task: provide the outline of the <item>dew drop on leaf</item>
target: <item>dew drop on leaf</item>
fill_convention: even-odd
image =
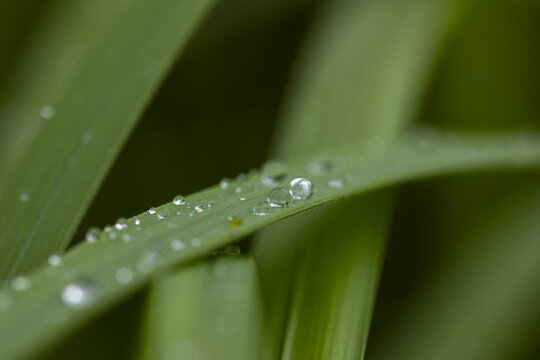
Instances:
[[[29,289],[31,285],[31,282],[29,278],[25,276],[15,276],[11,281],[11,287],[16,291],[23,291]]]
[[[60,255],[56,254],[53,254],[48,257],[48,264],[51,266],[57,267],[62,265],[63,261],[62,257]]]
[[[312,192],[312,185],[311,181],[305,178],[296,178],[290,182],[290,193],[293,199],[301,200],[305,200],[311,196]]]
[[[153,207],[151,207],[148,211],[149,215],[150,213],[151,215],[156,214],[156,209]]]
[[[130,268],[126,267],[122,267],[118,269],[117,269],[115,273],[115,278],[118,283],[122,284],[126,284],[130,283],[133,279],[134,275],[133,276],[133,272]]]
[[[54,107],[49,105],[44,105],[40,110],[40,116],[44,119],[48,119],[46,120],[53,118],[56,112],[55,108]]]
[[[174,205],[181,206],[185,204],[185,200],[183,196],[179,195],[178,195],[174,197],[173,202]]]
[[[29,194],[26,193],[22,193],[21,195],[20,193],[19,200],[22,202],[27,202],[29,199]]]
[[[64,304],[70,307],[74,307],[75,308],[84,306],[91,302],[95,297],[97,293],[98,288],[96,283],[89,279],[79,279],[69,283],[62,289],[61,298]]]
[[[101,230],[99,228],[93,227],[89,229],[88,230],[85,236],[86,241],[90,243],[96,243],[98,240],[101,234]]]
[[[288,190],[288,189],[281,187],[276,187],[271,190],[268,195],[268,203],[269,203],[271,207],[287,207],[289,203],[291,200],[291,196]]]
[[[254,206],[252,212],[254,215],[261,216],[266,216],[270,212],[271,208],[268,202],[260,202]]]
[[[170,213],[166,210],[162,209],[157,212],[157,217],[161,220],[166,220],[168,218],[169,214]]]
[[[263,184],[270,186],[277,186],[278,182],[282,180],[286,173],[286,169],[285,165],[281,162],[277,161],[270,161],[264,165],[261,171],[261,175],[260,179]]]
[[[115,228],[119,230],[123,230],[127,228],[127,224],[126,219],[122,217],[117,220],[115,224]]]

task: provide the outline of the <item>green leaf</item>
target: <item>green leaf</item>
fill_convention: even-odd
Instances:
[[[162,278],[151,287],[147,309],[145,332],[142,342],[145,346],[143,358],[150,359],[239,359],[257,359],[260,352],[259,343],[262,339],[264,322],[256,271],[253,261],[250,257],[219,256],[189,266]]]
[[[369,157],[356,150],[334,154],[330,159],[331,172],[321,175],[309,175],[315,190],[308,200],[292,200],[286,208],[270,208],[267,216],[256,216],[251,212],[254,206],[266,201],[270,188],[262,184],[257,174],[253,173],[249,178],[230,183],[227,189],[213,187],[185,198],[190,204],[178,205],[170,203],[156,209],[156,214],[146,213],[126,221],[127,228],[121,223],[117,224],[122,230],[109,229],[101,234],[98,242],[81,244],[69,251],[60,267],[43,267],[27,278],[14,278],[12,289],[0,295],[0,333],[4,343],[0,350],[0,358],[19,358],[35,354],[59,340],[70,331],[139,289],[160,272],[239,239],[269,224],[341,198],[405,181],[457,172],[504,168],[536,167],[540,165],[540,134],[486,135],[459,136],[454,134],[422,133],[416,132],[391,145],[384,154]],[[305,169],[314,160],[298,160],[287,163],[287,175],[278,183],[285,187],[291,179],[309,174]],[[216,202],[214,206],[207,206],[212,199]]]
[[[1,150],[0,169],[5,175],[1,180],[0,201],[3,205],[0,211],[0,227],[3,231],[0,240],[0,280],[5,281],[17,274],[23,273],[44,262],[49,255],[66,247],[79,221],[124,141],[169,68],[178,52],[186,42],[198,21],[213,1],[207,0],[187,0],[179,1],[163,0],[111,1],[100,0],[87,2],[67,1],[56,2],[41,18],[35,32],[29,40],[9,93],[3,101],[0,117],[0,138]]]

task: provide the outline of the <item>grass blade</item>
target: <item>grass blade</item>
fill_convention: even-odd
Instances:
[[[270,209],[267,216],[256,216],[251,212],[254,205],[266,200],[270,188],[262,185],[256,173],[250,179],[233,182],[226,190],[214,187],[185,198],[194,205],[190,208],[170,203],[156,209],[157,214],[146,213],[128,220],[126,229],[106,231],[100,235],[99,242],[82,244],[69,251],[61,267],[44,267],[27,278],[18,278],[14,289],[1,294],[0,333],[3,343],[0,349],[0,358],[18,358],[34,354],[58,340],[68,332],[140,288],[159,272],[179,263],[183,263],[249,234],[269,224],[344,197],[410,180],[458,172],[503,168],[538,167],[540,163],[540,135],[532,134],[459,136],[428,133],[421,135],[416,133],[397,142],[379,157],[365,157],[359,152],[350,150],[334,157],[341,165],[328,175],[310,177],[316,190],[309,199],[293,201],[286,207]],[[309,161],[298,160],[287,163],[287,176],[279,183],[285,186],[292,177],[305,176]],[[345,178],[346,186],[336,188],[327,185],[329,178],[337,175],[335,171],[350,175]],[[199,212],[194,206],[199,199],[204,199],[204,204],[215,199],[216,205]],[[251,190],[245,194],[245,201],[238,200],[237,187]],[[122,275],[118,281],[119,268],[127,268]],[[181,215],[175,215],[180,208]]]
[[[415,112],[428,75],[453,15],[455,1],[426,2],[412,1],[397,3],[389,1],[333,1],[328,3],[308,47],[286,108],[286,121],[278,137],[278,154],[285,157],[318,150],[322,146],[335,146],[339,144],[366,142],[366,152],[375,152],[393,139]],[[372,304],[376,291],[378,275],[382,262],[381,254],[385,246],[386,229],[374,231],[370,219],[360,217],[343,229],[347,236],[339,236],[340,226],[325,223],[335,231],[331,238],[320,239],[310,229],[325,216],[309,215],[313,218],[281,225],[262,233],[255,252],[267,293],[272,333],[275,339],[275,348],[280,348],[293,272],[298,262],[302,268],[318,262],[331,264],[343,268],[350,268],[363,261],[364,254],[355,252],[356,257],[346,257],[348,265],[339,262],[338,257],[347,249],[355,246],[354,242],[369,240],[373,259],[380,260],[365,264],[364,271],[355,273],[357,283],[366,286],[363,290],[347,291],[346,287],[332,287],[341,279],[327,280],[317,293],[309,283],[310,279],[300,277],[294,286],[304,288],[297,293],[311,290],[320,303],[330,304],[340,302],[352,304],[352,296],[362,295],[355,299],[363,304]],[[361,358],[367,336],[371,306],[363,306],[360,314],[355,307],[348,310],[357,318],[349,318],[341,324],[339,318],[325,318],[334,314],[321,312],[310,315],[319,315],[320,326],[314,326],[315,320],[308,322],[305,329],[289,324],[288,339],[301,339],[292,345],[289,340],[282,356],[286,358],[313,358],[313,343],[302,341],[302,335],[292,335],[290,331],[310,333],[315,328],[320,330],[318,343],[324,343],[325,351],[318,354],[323,357],[334,350],[346,352],[350,349],[352,358]],[[383,227],[392,214],[392,197],[382,193],[379,199],[371,197],[372,204],[363,204],[379,214],[371,214],[380,220]],[[334,207],[332,218],[338,219],[338,210],[346,219],[358,206],[359,199]],[[357,321],[359,343],[333,335],[348,330],[353,321]],[[325,253],[310,247],[326,241],[336,245]],[[328,273],[337,276],[344,273],[337,269],[328,269]],[[312,306],[308,303],[292,305],[303,309]],[[327,322],[335,322],[332,329],[324,329]],[[296,256],[294,247],[301,247],[301,255]],[[294,295],[293,302],[302,301],[301,297]],[[303,237],[310,242],[300,244]],[[376,234],[378,239],[371,238]]]
[[[251,257],[220,256],[181,269],[170,276],[166,276],[152,286],[150,295],[144,341],[145,345],[143,358],[150,359],[160,358],[175,359],[256,359],[260,351],[258,342],[262,339],[263,323],[256,270]]]
[[[3,205],[0,214],[0,227],[3,231],[0,240],[0,279],[4,283],[15,274],[26,272],[37,264],[43,263],[49,255],[66,247],[76,226],[125,139],[191,32],[212,1],[208,0],[198,1],[143,0],[113,2],[100,0],[88,2],[60,1],[47,12],[29,43],[9,94],[2,102],[0,141],[5,148],[0,153],[7,154],[11,161],[0,161],[4,175],[0,192],[0,201]]]

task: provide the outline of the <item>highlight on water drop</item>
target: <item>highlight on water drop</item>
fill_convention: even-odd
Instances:
[[[290,187],[289,191],[293,199],[300,200],[306,200],[311,196],[312,192],[312,185],[311,181],[305,178],[294,178],[290,183]]]

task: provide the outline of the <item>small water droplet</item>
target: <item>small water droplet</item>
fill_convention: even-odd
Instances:
[[[241,225],[243,221],[244,220],[240,217],[236,216],[230,216],[226,219],[228,220],[231,227],[237,227]]]
[[[262,169],[260,179],[263,184],[270,186],[277,186],[279,181],[283,179],[286,173],[286,169],[285,165],[281,162],[277,161],[270,161],[265,164]]]
[[[112,231],[111,230],[108,234],[108,236],[109,238],[114,240],[114,239],[118,238],[116,237],[118,236],[116,232]]]
[[[185,248],[185,244],[182,240],[178,239],[172,239],[170,243],[171,248],[176,251],[180,251],[184,249]]]
[[[230,185],[230,180],[226,178],[223,178],[219,183],[220,188],[223,189],[228,189]]]
[[[129,233],[124,233],[122,236],[122,240],[125,242],[131,242],[133,239],[132,235],[128,234]]]
[[[27,202],[29,199],[29,194],[27,193],[21,193],[19,197],[20,201],[23,202]]]
[[[199,200],[195,203],[195,207],[194,208],[197,213],[202,213],[204,210],[205,205],[206,205],[204,201],[203,200]]]
[[[12,308],[13,304],[13,302],[11,298],[8,294],[2,293],[0,293],[0,312],[4,312],[8,311]]]
[[[248,200],[244,197],[240,197],[239,200],[241,201],[243,201]]]
[[[56,112],[55,108],[54,107],[49,105],[44,105],[40,110],[40,116],[44,119],[48,119],[46,120],[53,118]]]
[[[340,175],[334,175],[328,179],[328,185],[330,188],[339,189],[343,188],[345,185],[346,181],[344,176]]]
[[[246,195],[253,191],[253,184],[246,182],[247,183],[238,184],[235,188],[235,193],[241,195]]]
[[[149,215],[150,213],[151,215],[156,214],[156,209],[153,207],[151,207],[148,211]]]
[[[180,206],[184,205],[185,204],[185,200],[183,196],[179,195],[178,195],[174,197],[173,202],[175,205]]]
[[[216,203],[215,200],[210,200],[207,205],[209,208],[214,207]]]
[[[162,209],[157,212],[157,216],[160,220],[164,220],[168,218],[169,214],[168,210]]]
[[[332,160],[329,154],[323,153],[317,156],[316,159],[308,163],[307,170],[314,175],[319,175],[317,176],[323,175],[327,173],[331,170],[332,166]]]
[[[50,266],[52,266],[57,267],[62,265],[63,261],[62,257],[60,255],[56,254],[53,254],[48,257],[48,262]]]
[[[15,276],[11,281],[11,287],[16,291],[22,291],[26,290],[31,287],[31,282],[29,278],[25,276]]]
[[[122,217],[118,219],[115,224],[115,228],[119,230],[123,230],[127,228],[128,226],[125,218]]]
[[[312,185],[311,181],[305,178],[296,178],[290,182],[290,193],[293,199],[301,200],[305,200],[311,196],[312,192]]]
[[[198,238],[193,238],[191,241],[191,245],[194,247],[199,247],[201,244],[201,240]]]
[[[61,293],[61,298],[64,304],[70,307],[77,308],[84,306],[91,302],[95,297],[97,293],[97,286],[95,282],[89,279],[78,279],[78,280],[68,283],[63,289]]]
[[[117,269],[115,273],[115,278],[119,284],[126,284],[130,283],[133,279],[133,273],[131,269],[127,267],[122,267],[118,269]]]
[[[81,142],[84,144],[86,144],[90,142],[93,136],[92,132],[88,131],[86,131],[82,134],[81,138]]]
[[[377,136],[373,136],[368,139],[367,140],[365,144],[365,150],[367,155],[372,157],[373,158],[377,158],[381,156],[386,152],[387,148],[387,144],[385,140],[384,139]]]
[[[269,203],[271,207],[287,207],[289,203],[291,200],[291,196],[288,190],[288,189],[281,187],[276,187],[271,190],[268,195],[268,203]]]
[[[93,227],[89,229],[88,228],[87,234],[86,232],[85,238],[88,243],[96,243],[101,235],[101,231],[99,228]]]
[[[266,216],[270,212],[271,208],[268,202],[260,202],[254,206],[252,212],[254,215],[261,216]]]
[[[141,225],[141,220],[137,218],[138,219],[135,219],[134,223],[136,223],[134,224],[138,226]]]

